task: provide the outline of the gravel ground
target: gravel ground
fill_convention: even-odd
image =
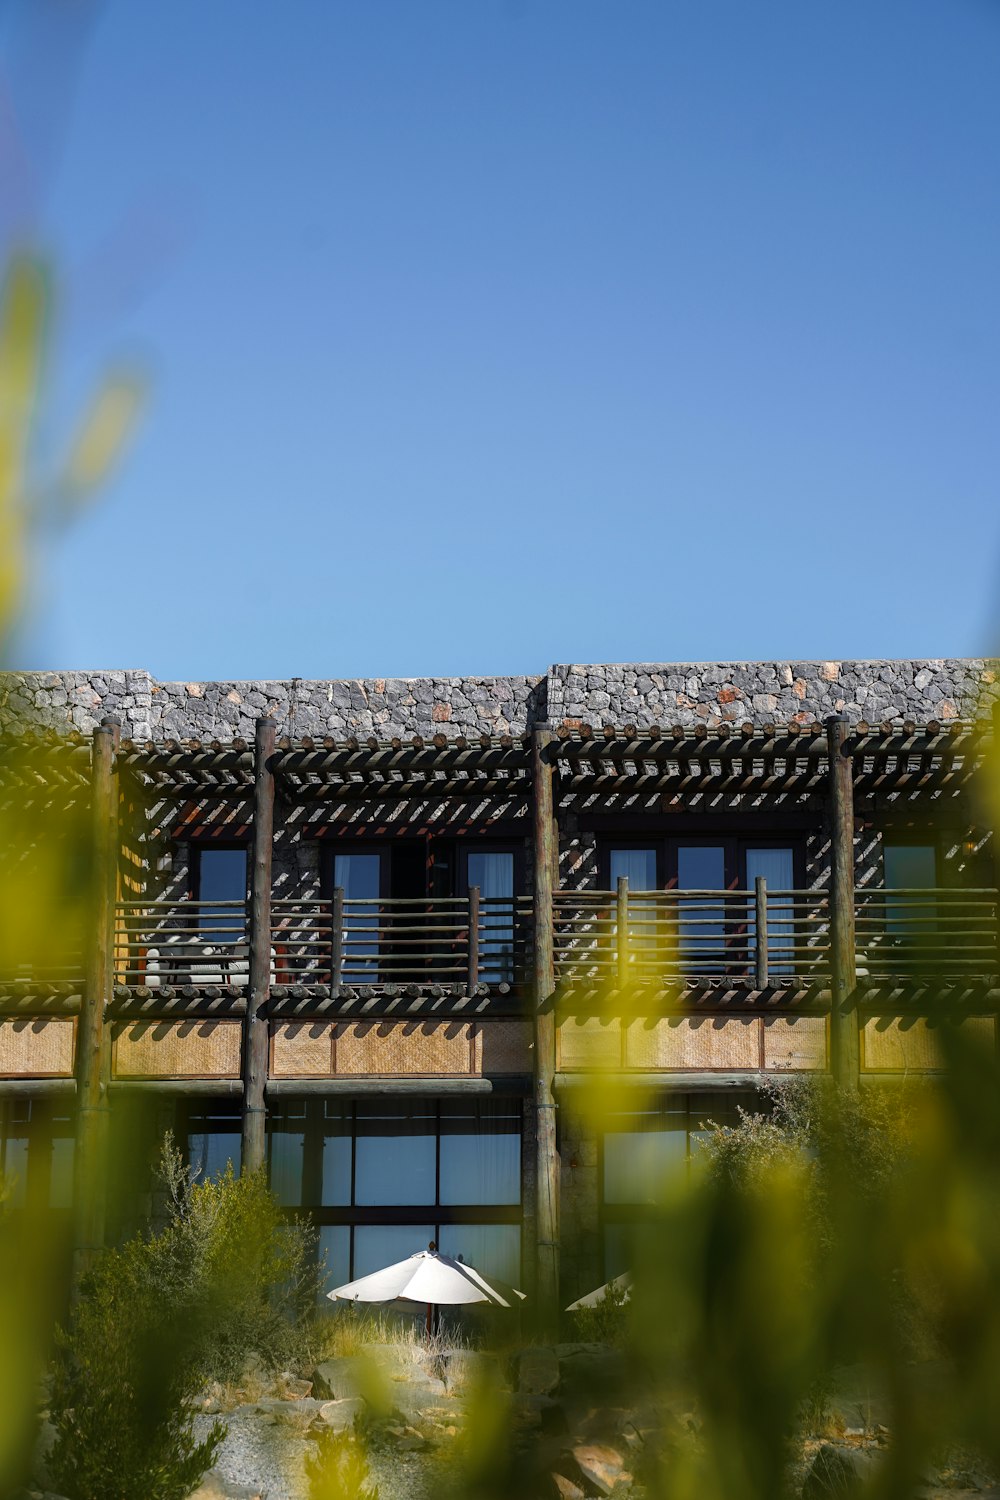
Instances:
[[[214,1421],[221,1421],[227,1430],[213,1470],[227,1483],[257,1488],[269,1500],[303,1500],[307,1493],[303,1462],[314,1446],[299,1427],[247,1406],[219,1416],[197,1415],[193,1422],[197,1439],[205,1437]],[[372,1486],[378,1486],[380,1500],[433,1500],[432,1469],[425,1454],[394,1451],[391,1445],[377,1444],[368,1454]]]

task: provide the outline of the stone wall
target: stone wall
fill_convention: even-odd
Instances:
[[[809,722],[843,710],[851,720],[885,721],[969,718],[982,711],[979,699],[998,695],[994,665],[982,659],[901,661],[555,665],[539,676],[343,680],[161,683],[142,670],[6,673],[0,683],[0,727],[15,722],[91,730],[106,713],[120,718],[126,738],[252,738],[256,718],[272,714],[282,735],[389,737],[442,732],[448,735],[521,732],[539,722],[698,724],[722,719]]]

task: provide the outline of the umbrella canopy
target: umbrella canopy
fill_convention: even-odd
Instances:
[[[632,1282],[631,1272],[625,1272],[616,1278],[577,1300],[566,1308],[566,1311],[574,1311],[595,1306],[603,1300],[612,1287],[624,1293],[624,1301],[628,1300]]]
[[[430,1305],[458,1305],[484,1302],[503,1307],[511,1307],[510,1293],[523,1299],[524,1294],[515,1289],[499,1288],[471,1266],[434,1251],[421,1251],[402,1261],[334,1289],[327,1294],[332,1299],[351,1300],[380,1303],[400,1298]]]

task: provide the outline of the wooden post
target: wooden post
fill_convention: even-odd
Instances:
[[[108,1082],[110,1074],[110,1036],[106,1011],[113,992],[114,923],[118,849],[118,797],[114,760],[119,731],[114,721],[106,721],[93,732],[91,807],[92,868],[84,993],[78,1026],[75,1065],[77,1110],[74,1174],[74,1272],[77,1280],[104,1242],[107,1178],[108,1116]]]
[[[557,833],[553,793],[553,764],[548,753],[555,737],[548,726],[537,726],[532,735],[534,870],[534,1094],[536,1147],[535,1180],[536,1197],[537,1299],[541,1327],[554,1331],[559,1320],[559,1164],[557,1152],[554,1087],[556,1056],[553,875],[556,865]]]
[[[480,887],[474,886],[469,888],[468,899],[468,912],[467,987],[469,997],[474,996],[479,979],[479,934],[480,912]]]
[[[848,724],[843,716],[831,716],[827,721],[829,769],[829,818],[831,843],[830,934],[832,978],[831,1031],[830,1037],[831,1069],[835,1081],[845,1087],[856,1088],[860,1081],[860,1039],[856,1006],[856,972],[853,761],[842,751]]]
[[[758,875],[755,879],[755,988],[760,992],[768,987],[768,944],[766,878]]]
[[[626,986],[628,979],[629,949],[629,932],[628,928],[629,916],[628,898],[629,890],[627,876],[619,876],[617,880],[616,905],[617,978],[620,990]]]
[[[271,961],[271,884],[274,798],[274,778],[270,763],[275,745],[276,726],[273,719],[267,717],[257,720],[255,738],[253,830],[253,853],[251,883],[249,986],[247,1013],[244,1024],[243,1069],[242,1172],[250,1172],[262,1166],[265,1158],[265,1093],[268,1059],[268,1031],[267,1008],[270,991]]]
[[[333,997],[338,997],[343,981],[343,939],[344,917],[344,888],[336,887],[333,893],[332,910],[332,942],[331,987]]]

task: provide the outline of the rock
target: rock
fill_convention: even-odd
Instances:
[[[316,1420],[338,1431],[342,1431],[353,1426],[359,1416],[363,1413],[365,1406],[363,1398],[356,1396],[333,1400],[320,1404]]]
[[[824,1444],[817,1452],[804,1480],[802,1491],[803,1500],[834,1500],[838,1497],[848,1498],[861,1494],[879,1460],[878,1452],[867,1449],[829,1444]]]
[[[281,1383],[287,1397],[291,1399],[302,1399],[311,1397],[313,1389],[311,1381],[296,1378],[289,1375],[282,1375]]]
[[[615,1450],[603,1444],[579,1444],[572,1449],[572,1456],[583,1478],[602,1495],[610,1495],[618,1482],[631,1480],[631,1475],[625,1470],[623,1460]]]
[[[562,1500],[585,1500],[585,1492],[575,1483],[558,1472],[553,1472],[551,1476],[553,1483],[554,1494]]]
[[[276,1416],[287,1416],[318,1415],[324,1404],[315,1398],[290,1398],[264,1397],[256,1405],[256,1410]]]
[[[528,1349],[522,1352],[518,1362],[518,1392],[527,1395],[550,1395],[558,1388],[560,1380],[560,1366],[555,1350],[545,1347]]]
[[[311,1392],[319,1399],[325,1401],[360,1396],[363,1382],[358,1359],[351,1355],[325,1361],[318,1365],[312,1373],[310,1382]]]

